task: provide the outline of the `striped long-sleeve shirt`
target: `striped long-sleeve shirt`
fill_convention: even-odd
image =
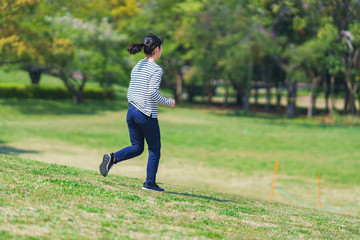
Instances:
[[[161,81],[163,72],[162,68],[154,62],[144,60],[140,60],[133,68],[131,74],[131,78],[130,83],[127,94],[128,102],[133,105],[143,113],[148,116],[153,118],[157,118],[158,112],[158,103],[168,106],[172,105],[171,104],[171,100],[166,98],[158,92],[160,85]]]

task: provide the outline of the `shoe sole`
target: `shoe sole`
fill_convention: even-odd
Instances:
[[[148,188],[142,187],[142,189],[156,192],[163,192],[166,190],[156,190]]]
[[[106,154],[103,156],[103,160],[101,164],[100,165],[99,169],[101,173],[104,177],[107,176],[109,170],[108,169],[109,164],[111,160],[111,156],[110,154]]]

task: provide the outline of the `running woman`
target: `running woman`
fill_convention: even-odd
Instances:
[[[131,145],[115,153],[108,153],[103,156],[103,160],[99,167],[101,174],[105,177],[113,165],[118,163],[138,156],[143,153],[144,147],[144,138],[148,145],[148,151],[149,153],[147,167],[147,175],[146,180],[143,185],[143,189],[155,191],[165,191],[156,184],[156,178],[160,157],[161,142],[160,137],[160,131],[158,121],[158,103],[173,108],[175,107],[175,100],[170,98],[168,99],[159,93],[159,89],[162,77],[163,71],[159,65],[154,62],[161,57],[162,49],[163,39],[153,34],[148,34],[145,38],[143,43],[132,43],[127,47],[127,51],[131,54],[135,54],[143,51],[146,57],[138,62],[133,68],[131,74],[131,78],[127,94],[129,106],[126,119],[130,136]]]

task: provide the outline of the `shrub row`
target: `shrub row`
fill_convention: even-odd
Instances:
[[[30,98],[45,99],[56,100],[67,99],[71,99],[72,95],[66,88],[62,87],[39,86],[37,85],[27,85],[4,83],[0,83],[0,98],[11,98],[26,99]],[[115,100],[115,94],[113,89],[96,87],[85,87],[83,93],[85,99],[96,100]]]

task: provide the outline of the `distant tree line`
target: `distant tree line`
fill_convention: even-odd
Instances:
[[[88,79],[96,79],[103,86],[109,86],[113,83],[127,83],[129,71],[137,58],[131,57],[126,53],[125,48],[131,41],[137,42],[142,40],[145,34],[152,32],[165,38],[163,55],[160,63],[164,70],[164,84],[173,91],[175,97],[180,103],[182,94],[186,93],[190,103],[198,91],[204,99],[211,104],[218,81],[224,82],[225,92],[224,104],[228,103],[229,89],[234,89],[237,105],[248,111],[251,94],[257,99],[259,87],[265,88],[266,95],[265,111],[269,111],[275,88],[277,106],[280,106],[282,89],[287,89],[287,116],[291,118],[295,116],[297,83],[304,83],[310,86],[310,99],[307,114],[310,118],[314,113],[317,95],[322,91],[326,101],[326,110],[331,115],[333,111],[335,98],[344,98],[343,112],[355,115],[360,113],[355,103],[360,103],[360,1],[356,0],[239,0],[180,0],[176,1],[158,0],[125,0],[113,1],[81,0],[75,1],[5,0],[0,9],[0,64],[20,68],[28,72],[34,84],[39,82],[41,73],[48,73],[59,77],[77,100],[82,101],[82,91]]]

